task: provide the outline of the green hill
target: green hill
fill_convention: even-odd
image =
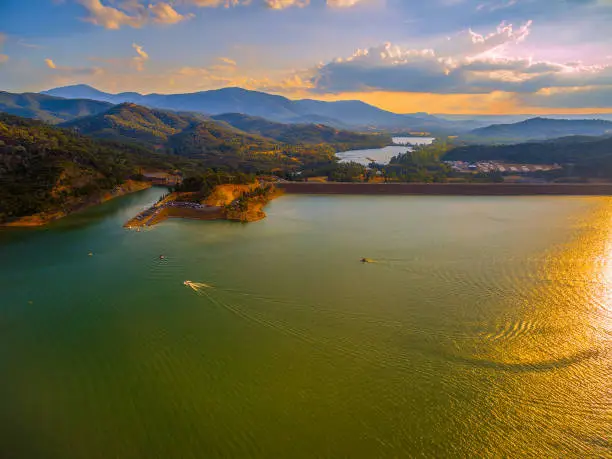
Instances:
[[[160,149],[186,156],[196,156],[204,152],[217,151],[235,151],[234,145],[258,145],[264,150],[273,148],[274,141],[248,134],[223,123],[216,123],[200,116],[187,113],[178,113],[162,110],[151,109],[130,103],[124,103],[113,107],[104,113],[73,120],[63,124],[62,127],[73,129],[82,134],[100,138],[134,141],[155,146]]]
[[[90,116],[76,119],[63,123],[62,127],[73,129],[79,133],[95,137],[134,141],[150,144],[164,144],[173,135],[179,133],[195,124],[196,120],[167,111],[153,110],[130,103],[125,103],[112,107],[104,112]]]
[[[136,146],[96,140],[66,130],[53,127],[38,121],[0,113],[0,218],[0,222],[23,216],[46,212],[63,212],[67,213],[123,183],[131,176],[137,173],[140,167],[170,168],[175,166],[170,159],[159,156],[146,149]]]
[[[347,130],[341,130],[321,124],[286,124],[274,122],[260,117],[255,117],[237,113],[224,114],[212,116],[213,120],[223,121],[243,131],[269,138],[288,144],[316,144],[327,143],[335,146],[338,151],[342,151],[357,148],[377,148],[392,144],[392,140],[388,135],[364,134]]]
[[[112,105],[108,103],[94,100],[80,99],[67,99],[40,94],[30,93],[16,94],[0,91],[0,111],[19,116],[41,120],[53,124],[64,122],[75,118],[97,114],[108,110]]]
[[[277,169],[294,169],[302,164],[319,160],[331,160],[340,144],[321,143],[305,145],[286,144],[280,141],[238,129],[223,120],[213,120],[198,114],[180,113],[151,109],[130,103],[125,103],[113,107],[106,112],[91,116],[73,120],[61,125],[79,133],[95,137],[140,143],[155,148],[157,152],[202,160],[211,167],[225,167],[250,172]],[[371,137],[380,138],[379,136],[366,136],[356,135],[358,139],[364,138],[369,141]],[[279,124],[257,119],[266,126]]]

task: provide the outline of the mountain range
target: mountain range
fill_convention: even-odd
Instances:
[[[470,143],[512,143],[535,140],[543,140],[572,135],[599,135],[612,134],[612,121],[597,119],[557,119],[537,117],[509,124],[496,124],[483,127],[478,125],[481,121],[448,121],[423,113],[404,115],[388,112],[359,101],[328,102],[311,100],[291,100],[284,97],[236,88],[231,88],[187,94],[164,95],[158,94],[143,95],[136,93],[109,94],[86,85],[76,85],[50,90],[43,94],[34,93],[14,94],[0,91],[0,110],[15,115],[39,119],[55,125],[80,118],[98,115],[109,110],[116,104],[129,103],[165,111],[165,117],[170,123],[172,117],[178,117],[221,122],[245,132],[287,143],[302,143],[343,142],[344,137],[348,144],[360,142],[350,130],[385,130],[393,132],[407,132],[413,130],[426,130],[437,135],[459,134],[464,141]],[[363,138],[366,146],[372,139]],[[95,135],[103,136],[109,133],[99,132]],[[137,136],[143,140],[142,132]],[[163,128],[154,135],[162,133]]]
[[[493,140],[507,143],[509,141],[514,142],[536,140],[544,140],[569,136],[579,135],[584,136],[593,136],[612,135],[612,121],[594,119],[566,120],[542,118],[538,117],[511,124],[497,124],[473,130],[468,135],[476,137],[469,140]]]
[[[236,113],[229,113],[210,117],[194,113],[154,109],[126,102],[94,115],[77,118],[59,125],[93,137],[137,141],[154,145],[163,145],[179,134],[187,134],[198,128],[201,134],[203,129],[208,130],[212,137],[220,141],[253,145],[262,144],[267,150],[277,143],[296,145],[299,144],[314,145],[323,143],[332,145],[355,144],[363,148],[370,146],[377,147],[386,145],[392,141],[388,136],[374,133],[362,134],[357,132],[342,130],[319,124],[285,124]]]
[[[612,113],[569,114],[505,114],[501,115],[497,114],[449,114],[437,113],[432,116],[450,121],[469,121],[477,124],[481,127],[488,126],[494,124],[510,124],[524,121],[529,119],[541,117],[549,119],[577,120],[588,119],[600,119],[612,121]]]
[[[210,115],[217,115],[227,113],[240,113],[245,115],[265,118],[273,121],[287,123],[318,123],[342,128],[351,127],[388,129],[395,130],[465,130],[479,126],[469,121],[449,121],[423,113],[414,115],[393,113],[359,101],[342,101],[330,102],[306,99],[302,100],[291,100],[285,97],[235,87],[184,94],[151,94],[145,95],[133,92],[114,94],[103,92],[87,85],[73,85],[44,91],[43,94],[71,99],[84,98],[116,104],[128,102],[154,108],[202,113]]]

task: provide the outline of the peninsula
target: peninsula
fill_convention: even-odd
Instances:
[[[263,209],[266,204],[282,194],[281,190],[272,184],[261,181],[247,184],[225,184],[214,186],[209,195],[203,198],[200,193],[175,191],[165,196],[152,206],[125,223],[125,228],[152,226],[170,218],[182,218],[200,220],[225,220],[241,222],[254,222],[264,219],[266,215]]]

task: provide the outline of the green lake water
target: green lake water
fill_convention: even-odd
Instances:
[[[164,192],[155,188],[122,198],[40,229],[0,231],[0,457],[4,459],[201,458],[607,457],[612,454],[612,200],[607,198],[532,197],[460,197],[284,196],[267,206],[268,219],[250,224],[172,220],[140,232],[124,229],[121,224]],[[208,284],[211,288],[191,289],[184,280]],[[360,264],[362,256],[375,262]]]

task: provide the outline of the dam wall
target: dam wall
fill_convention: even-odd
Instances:
[[[362,194],[371,195],[423,195],[506,196],[553,195],[582,196],[612,196],[612,184],[512,184],[494,183],[475,184],[441,183],[346,183],[330,182],[326,183],[304,182],[282,182],[275,185],[288,194],[337,194],[358,195]]]

